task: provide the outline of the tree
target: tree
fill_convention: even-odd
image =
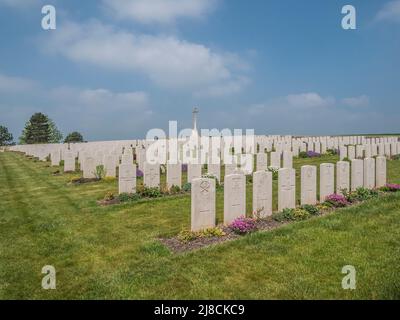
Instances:
[[[62,141],[63,137],[62,133],[59,131],[55,124],[53,120],[49,119],[50,132],[50,138],[49,143],[59,143]]]
[[[78,132],[75,131],[67,135],[64,141],[64,143],[70,143],[79,142],[83,142],[84,140],[82,134]]]
[[[25,126],[19,139],[20,144],[27,144],[50,143],[56,143],[60,142],[62,138],[62,134],[57,128],[54,122],[46,115],[42,113],[36,113],[31,116],[30,120],[26,122]]]
[[[0,146],[5,146],[12,145],[13,143],[13,135],[9,132],[7,127],[3,126],[0,125]]]

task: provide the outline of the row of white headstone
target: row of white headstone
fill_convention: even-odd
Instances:
[[[400,154],[400,143],[396,142],[390,143],[371,144],[359,145],[354,145],[342,146],[339,148],[340,160],[347,158],[351,160],[358,158],[358,159],[363,158],[368,158],[376,156],[384,156],[388,158],[395,156]]]
[[[355,159],[350,162],[346,161],[340,161],[336,163],[336,189],[335,185],[335,165],[330,163],[320,164],[320,180],[319,201],[324,202],[327,196],[335,193],[339,194],[346,190],[355,190],[361,187],[371,189],[381,187],[386,184],[386,157],[379,157],[375,158]],[[216,183],[214,178],[199,178],[192,181],[191,198],[191,230],[196,231],[216,227]],[[229,224],[237,218],[246,215],[246,179],[244,174],[233,174],[225,176],[224,184],[224,225]],[[253,213],[263,218],[272,214],[272,185],[273,177],[271,172],[263,171],[253,172]],[[278,170],[278,211],[288,208],[296,208],[296,174],[295,169],[283,168]],[[301,196],[300,201],[301,205],[309,204],[313,205],[317,204],[317,166],[302,166],[301,171]]]

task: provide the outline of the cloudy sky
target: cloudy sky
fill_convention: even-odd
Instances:
[[[309,134],[392,133],[400,131],[400,58],[400,0],[340,1],[303,0],[88,0],[82,1],[0,0],[0,124],[8,127],[17,138],[30,115],[38,111],[46,113],[53,119],[64,134],[76,130],[82,132],[87,140],[103,140],[141,138],[152,128],[168,128],[168,120],[177,120],[180,129],[190,126],[192,106],[200,107],[200,128],[232,128],[255,129],[258,134]],[[357,30],[345,30],[341,28],[342,6],[350,3],[357,9]],[[45,3],[54,5],[57,13],[57,30],[41,29],[42,7]]]

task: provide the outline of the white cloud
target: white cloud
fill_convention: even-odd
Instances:
[[[30,90],[36,86],[35,82],[31,80],[23,78],[17,77],[13,77],[0,74],[0,92],[11,93],[15,93],[17,92],[22,93],[27,90]]]
[[[355,97],[351,97],[342,99],[343,104],[347,106],[353,107],[357,107],[368,106],[369,104],[369,97],[365,95],[360,95],[362,96]]]
[[[227,94],[240,91],[249,81],[244,81],[243,71],[248,67],[237,55],[229,53],[218,53],[203,45],[181,40],[173,36],[154,36],[139,34],[135,34],[113,28],[96,21],[81,25],[70,23],[59,26],[57,31],[47,43],[47,48],[52,52],[61,54],[74,61],[87,63],[114,70],[139,72],[145,75],[158,86],[165,88],[190,90],[194,93]]]
[[[382,21],[384,20],[389,21],[400,22],[400,0],[396,0],[386,3],[378,13],[376,17],[377,21]]]
[[[0,0],[0,5],[6,6],[18,9],[23,9],[39,3],[39,1],[37,0]]]
[[[119,19],[132,19],[141,23],[148,24],[154,23],[167,24],[174,23],[176,19],[184,17],[193,18],[198,18],[203,16],[212,10],[215,7],[217,0],[103,0],[106,9],[112,11]]]
[[[322,107],[328,107],[334,105],[335,101],[336,100],[332,97],[321,97],[319,94],[311,92],[311,93],[292,94],[287,96],[286,97],[285,99],[290,106],[295,107],[309,108]]]
[[[148,97],[146,93],[140,91],[134,92],[116,93],[106,89],[80,89],[68,87],[60,87],[52,90],[50,94],[53,99],[64,105],[75,106],[86,108],[91,108],[98,111],[102,109],[109,110],[114,112],[126,110],[135,111],[141,111],[145,110],[148,111]]]

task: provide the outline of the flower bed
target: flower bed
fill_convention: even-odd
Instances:
[[[335,194],[328,196],[326,202],[315,205],[305,205],[292,209],[285,209],[281,212],[274,213],[273,215],[265,218],[253,218],[239,217],[227,226],[221,225],[215,228],[222,231],[219,233],[211,232],[207,237],[201,232],[182,231],[179,235],[171,238],[160,238],[159,240],[170,249],[173,253],[180,253],[190,251],[226,241],[237,239],[244,235],[257,231],[267,231],[272,230],[289,223],[306,220],[313,217],[325,215],[337,209],[346,207],[363,202],[366,200],[393,192],[400,191],[400,185],[394,184],[389,184],[378,190],[372,190],[360,188],[352,192],[346,192],[344,189],[344,195],[339,195]]]

